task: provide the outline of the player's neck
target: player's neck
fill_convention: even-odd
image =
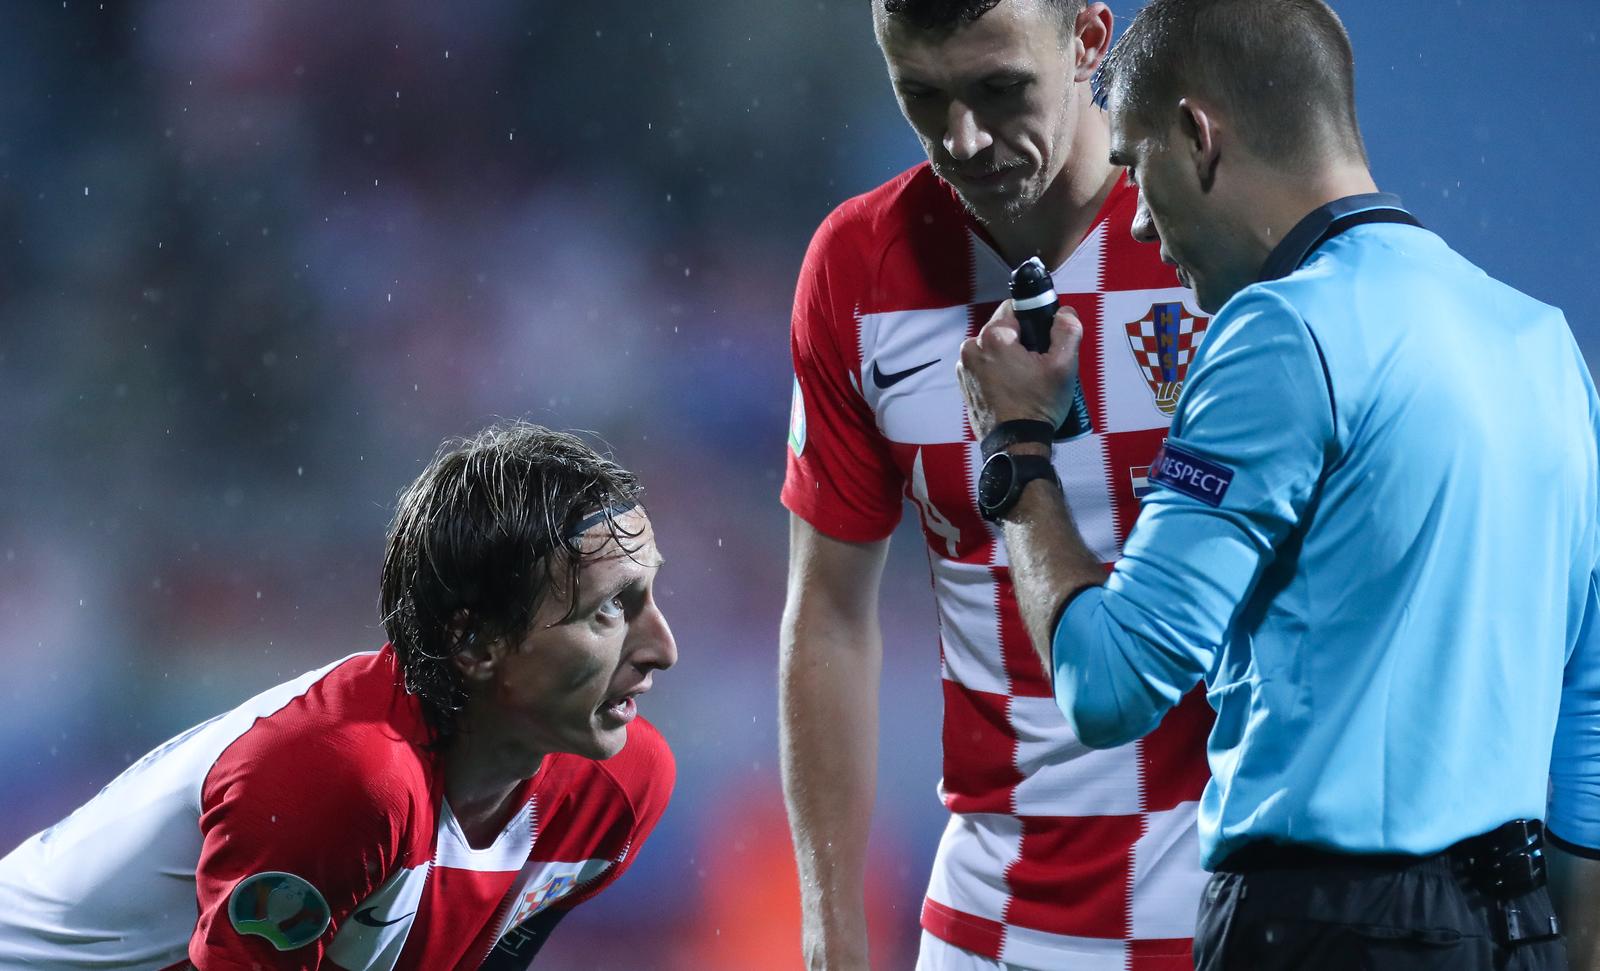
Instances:
[[[529,751],[524,746],[495,740],[488,733],[476,732],[464,725],[442,757],[446,800],[469,842],[474,848],[492,843],[518,806],[513,798],[527,780],[537,773],[543,756]]]
[[[1018,218],[1003,224],[986,224],[985,228],[998,245],[1008,264],[1014,266],[1036,255],[1051,269],[1058,267],[1073,253],[1090,230],[1106,199],[1120,178],[1122,169],[1109,163],[1108,137],[1097,109],[1091,109],[1095,117],[1081,129],[1073,148],[1073,156],[1045,191],[1039,202]]]

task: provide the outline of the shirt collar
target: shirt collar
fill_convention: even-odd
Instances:
[[[1295,271],[1322,243],[1346,227],[1334,227],[1335,222],[1352,215],[1375,210],[1393,210],[1404,217],[1393,221],[1415,223],[1404,208],[1399,197],[1389,193],[1369,193],[1343,197],[1319,207],[1308,214],[1284,236],[1267,257],[1258,275],[1257,283],[1279,279]]]

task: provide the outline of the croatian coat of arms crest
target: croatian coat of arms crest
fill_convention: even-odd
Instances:
[[[1190,364],[1211,319],[1190,314],[1181,302],[1155,303],[1144,316],[1124,325],[1135,358],[1154,396],[1156,407],[1164,414],[1172,416]]]

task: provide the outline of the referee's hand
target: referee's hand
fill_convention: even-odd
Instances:
[[[1070,308],[1060,307],[1052,324],[1049,350],[1041,354],[1030,351],[1021,344],[1019,327],[1010,299],[1002,303],[976,337],[968,338],[962,345],[957,370],[975,436],[980,440],[1000,422],[1017,419],[1043,420],[1058,428],[1069,414],[1077,381],[1079,349],[1083,333],[1082,323]]]

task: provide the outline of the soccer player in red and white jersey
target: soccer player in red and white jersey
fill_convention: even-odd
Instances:
[[[1010,268],[1035,255],[1052,268],[1055,288],[1086,329],[1082,377],[1095,433],[1055,448],[1055,467],[1092,547],[1109,564],[1137,516],[1147,468],[1162,441],[1190,355],[1208,323],[1172,269],[1130,239],[1137,190],[1108,162],[1107,120],[1094,103],[1091,81],[1112,37],[1112,16],[1104,4],[1072,0],[873,0],[875,28],[899,102],[930,160],[836,209],[817,231],[801,271],[791,329],[796,383],[783,502],[792,511],[789,595],[783,626],[780,715],[785,786],[801,877],[806,958],[813,969],[865,969],[868,959],[863,903],[864,859],[874,787],[881,638],[875,604],[889,536],[908,497],[920,512],[939,615],[944,697],[942,800],[951,813],[921,911],[923,971],[999,968],[1160,971],[1192,968],[1191,941],[1203,882],[1193,820],[1207,776],[1204,747],[1212,713],[1198,692],[1183,700],[1152,735],[1123,748],[1094,752],[1072,737],[1018,614],[999,533],[980,518],[975,493],[981,459],[957,381],[958,350],[1006,296]]]
[[[572,436],[524,423],[503,423],[444,450],[401,497],[383,565],[382,602],[389,646],[351,656],[258,695],[173,739],[134,764],[79,810],[0,860],[0,967],[128,969],[316,969],[433,971],[526,968],[562,914],[610,885],[627,869],[667,805],[676,773],[671,753],[657,731],[637,714],[636,699],[676,657],[676,645],[651,592],[661,560],[634,476]]]

